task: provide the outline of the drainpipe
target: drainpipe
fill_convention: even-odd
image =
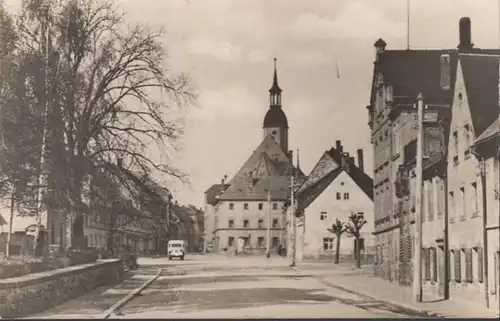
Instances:
[[[483,253],[483,262],[485,295],[486,307],[489,308],[489,296],[488,267],[488,254],[487,231],[486,227],[487,225],[487,205],[486,184],[485,159],[475,151],[473,149],[472,154],[479,160],[479,165],[481,178],[482,200],[483,224],[483,242],[484,246]]]
[[[448,210],[448,175],[447,171],[448,165],[448,161],[445,159],[444,164],[445,172],[443,184],[444,184],[444,242],[444,261],[445,265],[444,278],[444,299],[446,300],[450,299],[450,267],[451,261],[450,263],[449,244],[449,232],[448,228],[449,226],[448,217],[449,219]]]

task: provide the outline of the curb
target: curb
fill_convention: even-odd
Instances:
[[[163,269],[159,269],[158,273],[152,278],[147,281],[127,295],[104,312],[105,313],[101,316],[104,320],[110,317],[110,315],[117,311],[120,308],[137,296],[147,287],[159,277],[160,277],[163,272]]]
[[[376,298],[372,296],[362,292],[354,290],[326,281],[321,277],[316,277],[323,284],[331,287],[335,287],[346,292],[358,295],[363,296],[370,299],[387,303],[396,307],[403,310],[409,311],[413,313],[424,314],[429,317],[445,318],[446,316],[441,314],[424,309],[417,308],[403,303],[393,301],[388,299],[384,299]],[[303,273],[304,271],[297,267],[290,267],[298,272]]]

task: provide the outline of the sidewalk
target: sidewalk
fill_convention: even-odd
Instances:
[[[475,318],[498,318],[498,311],[465,301],[453,299],[442,301],[438,301],[434,298],[424,296],[424,302],[418,303],[413,300],[411,287],[401,287],[388,281],[373,275],[373,268],[369,265],[360,270],[356,270],[352,265],[349,270],[346,266],[332,266],[330,272],[314,273],[319,271],[314,271],[306,265],[299,265],[297,269],[303,273],[313,273],[327,285],[335,287],[361,295],[367,296],[397,306],[407,309],[442,317]]]

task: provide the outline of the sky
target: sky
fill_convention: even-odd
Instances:
[[[212,184],[219,183],[224,175],[233,176],[263,139],[262,122],[269,105],[268,91],[272,83],[273,57],[277,58],[279,83],[282,90],[282,105],[289,122],[289,148],[300,151],[300,166],[307,175],[324,152],[335,145],[335,140],[343,140],[344,150],[355,156],[357,149],[364,149],[366,172],[372,177],[373,160],[367,111],[373,70],[374,52],[373,44],[379,37],[387,41],[387,49],[405,49],[407,45],[407,1],[395,0],[115,0],[131,22],[147,24],[166,29],[163,41],[169,54],[168,66],[174,70],[188,74],[197,97],[195,102],[183,110],[184,132],[181,151],[171,155],[174,164],[190,175],[190,186],[177,183],[170,187],[181,204],[203,205],[204,193]],[[458,44],[458,20],[466,15],[472,19],[472,40],[477,48],[499,47],[499,0],[410,0],[410,49],[455,48]],[[6,5],[14,6],[21,0],[6,0]],[[337,78],[336,64],[341,77]]]

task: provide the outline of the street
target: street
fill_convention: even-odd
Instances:
[[[328,273],[332,263],[328,262],[314,264],[307,268],[307,274],[288,267],[289,262],[284,259],[276,257],[232,257],[205,255],[187,255],[184,261],[161,258],[145,258],[139,260],[141,267],[133,277],[110,289],[100,290],[78,299],[70,301],[37,317],[46,318],[84,317],[97,318],[118,301],[157,273],[159,268],[165,269],[163,274],[137,296],[115,312],[108,318],[253,318],[276,317],[286,318],[319,317],[347,317],[352,318],[375,317],[393,317],[402,318],[419,316],[378,301],[345,290],[329,283],[323,282],[317,277]]]

